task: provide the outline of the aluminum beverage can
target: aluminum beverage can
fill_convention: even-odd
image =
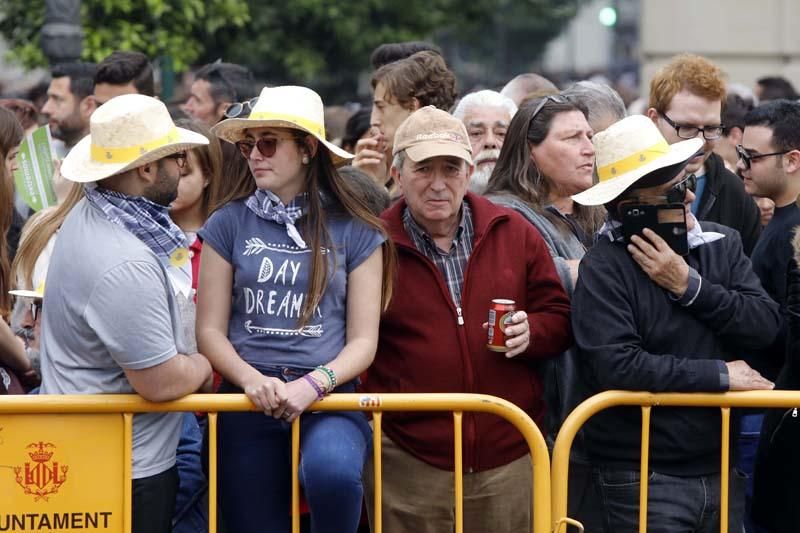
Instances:
[[[510,318],[516,310],[515,301],[506,299],[493,299],[490,307],[488,319],[488,337],[487,348],[492,351],[499,352],[506,352],[510,349],[505,345],[507,339],[504,331],[506,324],[506,320]]]

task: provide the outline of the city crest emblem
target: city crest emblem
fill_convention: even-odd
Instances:
[[[33,462],[27,462],[22,466],[14,468],[16,482],[23,489],[25,493],[34,497],[34,501],[48,501],[49,496],[57,493],[62,484],[66,481],[68,466],[52,460],[56,447],[53,443],[38,442],[27,445],[26,449],[31,450],[27,452]]]

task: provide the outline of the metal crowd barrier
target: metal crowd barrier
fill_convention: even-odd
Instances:
[[[568,524],[583,530],[582,524],[567,516],[568,478],[570,451],[576,434],[590,417],[607,408],[621,406],[641,406],[642,412],[640,483],[639,532],[645,533],[647,528],[648,476],[644,474],[648,471],[651,408],[660,406],[701,407],[719,407],[721,411],[721,463],[720,532],[728,532],[728,507],[730,432],[730,408],[790,408],[800,406],[800,391],[758,391],[715,393],[659,393],[606,391],[588,399],[573,410],[562,425],[555,443],[552,460],[552,474],[553,532],[564,533]]]
[[[523,435],[531,451],[533,482],[532,502],[533,514],[532,533],[546,533],[551,530],[550,464],[547,446],[537,426],[524,411],[507,401],[493,396],[470,394],[385,394],[379,395],[335,394],[311,405],[309,411],[368,411],[373,413],[374,432],[373,436],[375,481],[373,533],[382,533],[381,452],[382,412],[408,411],[412,412],[453,411],[455,442],[455,532],[463,533],[462,415],[464,411],[494,414],[513,424]],[[217,515],[217,412],[255,411],[253,404],[242,394],[221,395],[190,395],[172,402],[150,403],[136,395],[70,395],[0,396],[0,423],[3,415],[24,414],[120,414],[123,419],[123,509],[122,514],[123,532],[131,532],[131,482],[132,426],[134,413],[157,412],[208,412],[209,444],[209,533],[216,533]],[[298,464],[299,466],[300,419],[293,421],[292,434],[292,532],[300,533]],[[36,480],[36,469],[52,457],[35,451],[30,453],[33,465],[26,463],[26,472],[31,469],[31,479]],[[55,520],[83,523],[84,518],[78,512],[54,514]],[[50,481],[58,476],[58,463],[43,473]],[[5,450],[0,445],[0,464]],[[24,514],[23,519],[37,520]]]

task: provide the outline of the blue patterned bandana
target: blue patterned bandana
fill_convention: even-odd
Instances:
[[[254,213],[262,219],[273,221],[286,226],[288,235],[299,248],[304,249],[308,246],[295,226],[295,222],[305,214],[304,210],[307,198],[307,193],[303,193],[294,198],[288,205],[284,205],[277,195],[269,191],[261,189],[256,189],[255,193],[246,199],[245,205]]]
[[[143,197],[127,195],[92,185],[84,187],[87,201],[100,209],[110,221],[128,230],[156,254],[168,273],[174,292],[179,292],[189,297],[192,284],[192,274],[186,238],[183,232],[168,215],[168,207],[159,205]]]

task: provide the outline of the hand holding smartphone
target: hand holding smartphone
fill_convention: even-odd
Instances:
[[[631,237],[637,235],[647,240],[643,233],[644,228],[649,228],[662,238],[678,255],[685,256],[689,254],[685,208],[683,204],[650,205],[646,204],[627,204],[620,207],[622,218],[623,234],[627,242],[631,243]]]

